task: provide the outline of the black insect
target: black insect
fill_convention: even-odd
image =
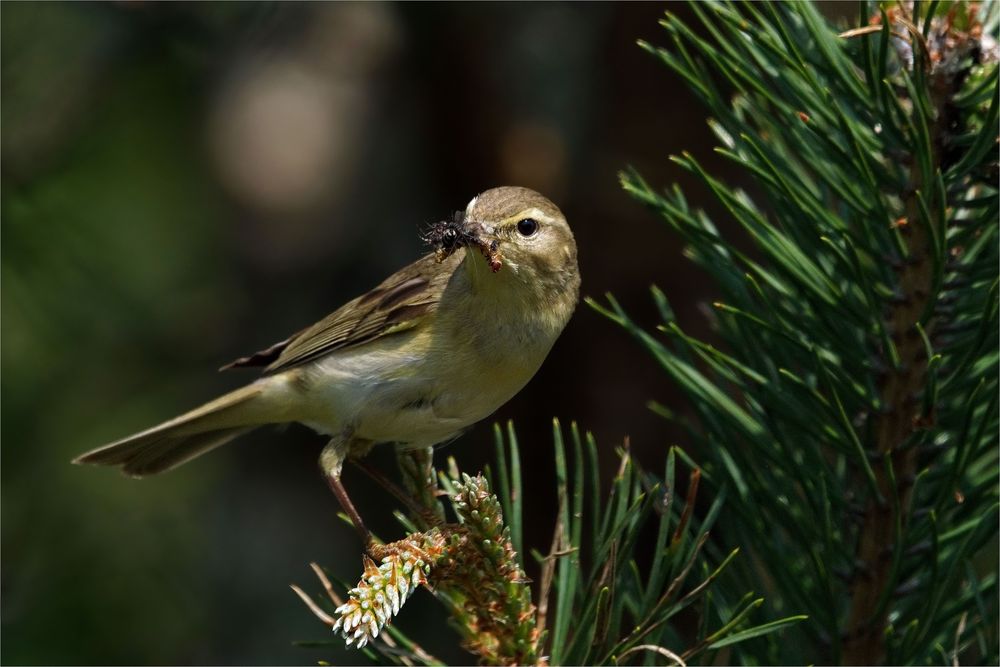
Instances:
[[[421,239],[435,250],[437,261],[442,261],[459,249],[465,247],[471,247],[478,248],[487,259],[491,269],[494,273],[500,270],[502,264],[499,251],[499,242],[495,240],[488,242],[468,230],[464,212],[459,211],[452,215],[452,219],[432,223],[425,232],[421,234]]]
[[[433,223],[429,227],[421,236],[421,239],[435,250],[441,259],[445,258],[460,248],[468,246],[478,246],[482,243],[477,236],[469,232],[465,225],[465,217],[463,212],[457,210],[450,219]]]

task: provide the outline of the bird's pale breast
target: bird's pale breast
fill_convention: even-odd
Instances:
[[[357,437],[377,442],[394,442],[412,446],[429,446],[452,438],[468,427],[490,415],[519,391],[537,371],[558,334],[525,335],[523,323],[518,324],[519,335],[489,335],[489,345],[477,333],[484,323],[454,322],[444,319],[432,326],[386,338],[361,347],[331,354],[311,368],[307,379],[310,408],[309,418],[301,420],[316,431],[331,435],[348,432]]]

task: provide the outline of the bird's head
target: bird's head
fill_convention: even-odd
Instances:
[[[464,211],[456,214],[453,219],[434,225],[425,237],[443,259],[462,247],[466,248],[466,263],[482,283],[490,278],[482,273],[503,274],[503,279],[514,279],[542,291],[554,289],[564,292],[568,287],[575,294],[580,284],[575,239],[563,214],[550,200],[535,191],[522,187],[506,186],[488,190],[473,198]]]

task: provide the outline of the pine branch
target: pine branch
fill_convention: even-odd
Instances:
[[[897,278],[898,299],[890,306],[885,322],[896,349],[896,359],[882,359],[888,368],[881,391],[882,410],[875,422],[875,448],[886,464],[875,468],[879,494],[869,501],[860,531],[856,573],[844,647],[844,661],[849,664],[881,664],[887,658],[884,638],[889,606],[884,593],[895,585],[891,580],[893,565],[899,566],[894,554],[905,547],[897,540],[911,513],[911,493],[916,471],[918,449],[906,446],[915,432],[931,425],[935,416],[919,401],[927,388],[927,367],[931,360],[924,339],[933,337],[942,317],[928,314],[934,304],[936,246],[947,232],[943,206],[928,210],[924,198],[935,190],[934,179],[955,165],[945,155],[946,146],[956,138],[952,134],[957,114],[953,101],[959,94],[970,69],[961,63],[979,43],[971,34],[978,26],[968,26],[969,32],[959,31],[950,17],[930,17],[928,34],[922,34],[902,7],[889,16],[895,19],[890,31],[905,34],[897,39],[898,49],[906,49],[914,68],[924,68],[928,109],[926,154],[905,156],[910,168],[902,196],[905,215],[894,223],[900,228],[905,253]],[[918,107],[921,100],[909,100]]]
[[[982,592],[997,590],[997,573],[972,567],[996,529],[998,462],[997,217],[997,4],[941,3],[887,6],[874,13],[862,3],[861,26],[836,34],[809,3],[712,3],[693,3],[697,29],[669,13],[662,23],[671,41],[670,50],[639,43],[682,77],[708,107],[721,154],[749,172],[756,197],[722,183],[687,152],[671,159],[703,181],[755,248],[752,254],[688,202],[678,188],[658,193],[633,171],[622,175],[624,188],[658,213],[686,243],[685,254],[713,278],[721,293],[711,320],[723,345],[719,348],[686,335],[661,290],[652,290],[663,321],[655,335],[638,324],[612,299],[592,306],[628,330],[689,398],[697,420],[681,422],[704,461],[705,478],[714,489],[731,491],[723,518],[731,543],[747,546],[752,556],[729,569],[729,583],[764,582],[775,604],[811,616],[791,641],[752,643],[734,650],[754,662],[846,661],[852,663],[939,661],[939,647],[954,644],[967,660],[991,660],[998,654],[997,604],[983,604]],[[676,421],[675,411],[654,403],[656,412]]]
[[[497,428],[498,478],[492,486],[485,477],[462,475],[450,459],[446,473],[435,474],[428,452],[402,452],[399,457],[405,485],[429,509],[401,519],[411,532],[404,539],[379,547],[380,564],[365,558],[363,579],[341,599],[320,569],[313,566],[335,608],[329,611],[299,588],[292,587],[314,615],[351,645],[366,651],[372,649],[399,664],[427,664],[434,658],[390,623],[416,589],[426,585],[448,609],[465,647],[484,664],[621,664],[657,655],[683,665],[738,642],[776,632],[805,619],[797,615],[753,627],[748,619],[764,600],[747,595],[733,608],[715,601],[725,599],[721,591],[712,596],[713,587],[736,555],[735,550],[710,569],[705,554],[710,529],[722,506],[718,500],[701,522],[693,516],[701,471],[693,469],[682,508],[672,506],[677,451],[670,452],[662,481],[639,470],[625,448],[606,504],[600,504],[595,442],[572,425],[570,440],[574,456],[567,458],[563,432],[556,421],[553,431],[560,507],[549,554],[535,554],[543,567],[536,606],[517,551],[512,526],[521,526],[520,468],[514,427],[507,426],[507,443]],[[658,527],[649,574],[641,575],[635,559],[640,533],[652,517]],[[699,604],[700,628],[685,650],[671,619],[682,610]],[[457,521],[447,522],[434,510],[442,491]],[[592,525],[593,534],[585,538],[583,524]]]

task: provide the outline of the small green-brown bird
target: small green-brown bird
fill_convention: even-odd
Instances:
[[[395,273],[370,292],[352,300],[316,324],[267,349],[223,367],[265,367],[262,378],[169,421],[79,456],[74,462],[120,466],[125,474],[138,477],[167,471],[262,425],[299,422],[330,438],[319,460],[335,494],[367,541],[368,536],[339,479],[345,458],[362,456],[376,443],[394,443],[401,447],[423,448],[446,441],[489,415],[516,394],[535,374],[575,309],[580,285],[576,243],[564,216],[553,203],[538,193],[522,187],[499,187],[478,195],[453,220],[436,224],[427,236],[437,250]]]

